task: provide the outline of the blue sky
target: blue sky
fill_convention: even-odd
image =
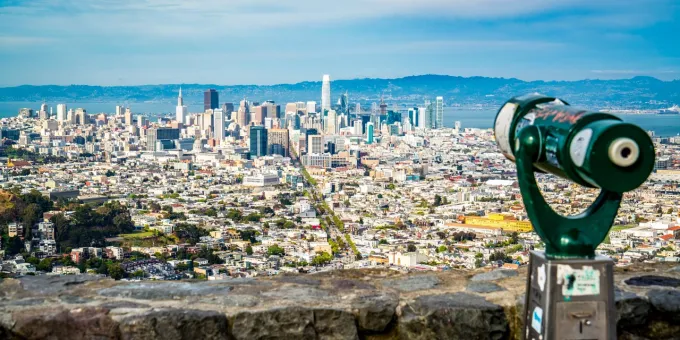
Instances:
[[[569,80],[589,78],[609,79],[648,75],[667,80],[680,78],[680,1],[670,0],[287,0],[0,0],[0,87],[27,84],[82,84],[117,85],[172,83],[265,84],[318,80],[327,73],[334,79],[365,77],[396,77],[427,73],[467,76],[515,77],[526,80]]]

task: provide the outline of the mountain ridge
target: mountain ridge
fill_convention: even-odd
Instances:
[[[369,103],[383,98],[391,103],[417,103],[436,96],[443,96],[448,104],[471,105],[496,105],[513,96],[533,92],[538,92],[561,97],[572,102],[601,107],[653,108],[680,103],[680,80],[665,81],[646,76],[612,80],[590,79],[571,81],[546,81],[542,80],[526,81],[515,78],[489,77],[476,76],[470,77],[430,74],[392,78],[368,78],[335,80],[331,82],[333,101],[342,93],[349,92],[351,102]],[[261,101],[272,99],[282,103],[296,101],[319,100],[321,89],[321,81],[305,81],[296,83],[265,85],[173,84],[156,84],[121,86],[77,85],[23,85],[0,88],[0,101],[82,101],[115,102],[123,101],[138,102],[175,102],[180,85],[186,102],[202,102],[204,89],[215,88],[220,94],[221,102],[237,102],[244,97]]]

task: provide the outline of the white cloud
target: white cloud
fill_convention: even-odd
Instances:
[[[515,17],[574,7],[599,9],[618,1],[610,0],[593,1],[583,0],[564,0],[556,1],[534,0],[347,0],[340,1],[320,0],[291,0],[286,2],[279,0],[34,0],[11,6],[0,7],[0,28],[36,31],[47,28],[55,33],[79,34],[126,35],[132,36],[142,34],[157,37],[195,37],[199,34],[217,36],[241,35],[253,31],[295,26],[301,27],[402,16],[421,18],[438,17],[442,18],[482,20]],[[641,0],[627,0],[630,5]]]
[[[621,75],[631,75],[635,74],[646,75],[669,74],[674,74],[679,72],[675,70],[642,70],[622,69],[619,70],[591,70],[592,73],[600,74]]]
[[[57,40],[55,39],[42,37],[20,36],[0,36],[0,46],[9,47],[30,46],[41,45],[54,42]]]

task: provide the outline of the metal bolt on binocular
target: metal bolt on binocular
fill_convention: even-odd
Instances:
[[[624,122],[614,115],[577,109],[562,100],[537,94],[513,98],[504,104],[498,112],[494,125],[496,141],[502,153],[516,163],[519,186],[526,211],[535,231],[545,244],[545,252],[532,252],[527,282],[525,320],[525,340],[571,339],[616,339],[616,321],[613,292],[613,261],[607,257],[595,256],[595,250],[608,234],[618,211],[623,193],[639,187],[653,171],[655,154],[653,144],[647,133],[637,126]],[[601,192],[591,206],[581,214],[573,216],[563,216],[556,213],[543,198],[536,181],[534,172],[547,172],[572,181],[585,187],[600,188]]]

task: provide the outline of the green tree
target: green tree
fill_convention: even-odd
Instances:
[[[417,249],[415,245],[413,244],[408,244],[407,249],[408,252],[415,252]]]
[[[177,263],[179,264],[175,265],[175,270],[179,272],[183,272],[187,270],[188,270],[189,266],[188,264],[182,263]]]
[[[518,241],[518,236],[519,236],[517,232],[513,232],[510,237],[510,244],[518,244],[519,240]]]
[[[97,268],[97,273],[99,274],[108,275],[109,271],[108,273],[109,264],[105,263],[107,262],[102,261],[98,269]]]
[[[139,278],[143,278],[145,276],[145,272],[142,270],[139,270],[135,271],[132,275],[134,276],[132,277]]]
[[[30,240],[32,237],[32,228],[35,224],[39,222],[39,221],[42,216],[43,211],[39,205],[35,203],[31,203],[25,208],[22,214],[22,219],[24,226],[25,233],[24,238]]]
[[[123,278],[125,273],[120,264],[118,263],[114,263],[110,265],[109,264],[108,270],[109,276],[115,280],[119,280]]]
[[[321,266],[327,264],[331,262],[332,258],[331,254],[330,254],[326,252],[321,252],[314,257],[311,264],[315,266]]]
[[[448,247],[447,247],[443,245],[439,247],[438,247],[437,251],[441,253],[441,252],[445,252],[448,251]]]
[[[253,249],[251,245],[249,244],[248,244],[245,249],[247,255],[252,255],[253,253]]]
[[[46,259],[41,260],[37,266],[36,267],[37,270],[47,272],[51,272],[52,268],[52,263],[51,259],[44,258]]]
[[[273,245],[268,247],[268,248],[267,252],[268,256],[276,255],[281,256],[285,254],[285,250],[282,248],[277,245],[279,244],[275,244]]]
[[[442,205],[442,197],[439,195],[435,195],[434,200],[434,206],[437,207]]]

